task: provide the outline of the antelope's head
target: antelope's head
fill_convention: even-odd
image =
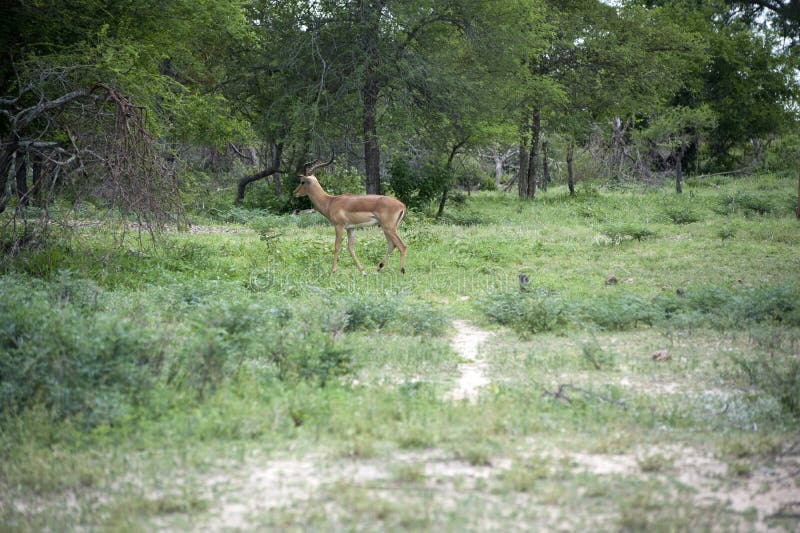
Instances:
[[[304,175],[300,177],[300,182],[298,186],[294,189],[293,194],[294,197],[298,197],[307,196],[311,187],[315,185],[319,186],[318,180],[315,176],[311,175]]]
[[[300,177],[300,182],[293,192],[293,196],[296,197],[307,196],[312,188],[318,188],[319,184],[317,178],[312,173],[318,169],[329,165],[333,162],[335,155],[333,152],[328,161],[321,162],[319,161],[306,163],[304,173]]]

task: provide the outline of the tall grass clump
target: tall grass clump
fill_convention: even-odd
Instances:
[[[783,352],[767,357],[763,356],[759,357],[736,355],[730,358],[747,379],[749,385],[757,388],[765,394],[775,399],[783,412],[792,417],[800,419],[800,359],[790,352]]]
[[[576,311],[580,318],[581,323],[593,324],[604,330],[629,330],[643,325],[652,326],[659,317],[659,309],[653,303],[642,297],[634,294],[622,292],[609,296],[605,296],[580,303],[576,307]]]
[[[602,229],[602,233],[614,244],[619,244],[627,240],[631,240],[642,241],[649,238],[654,237],[656,233],[643,224],[632,222],[616,222],[605,224]]]

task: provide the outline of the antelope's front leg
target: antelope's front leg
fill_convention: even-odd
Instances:
[[[361,274],[365,274],[363,268],[355,254],[354,249],[354,239],[355,229],[351,228],[347,228],[348,236],[348,240],[347,242],[348,250],[355,264],[361,273]]]
[[[344,228],[340,225],[335,225],[335,241],[333,262],[331,270],[331,274],[335,272],[337,267],[338,257],[340,251],[342,240],[343,232]]]

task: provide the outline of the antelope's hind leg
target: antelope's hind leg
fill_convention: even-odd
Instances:
[[[400,259],[401,273],[405,274],[405,267],[404,269],[405,260],[406,246],[396,233],[391,231],[386,230],[384,231],[388,246],[388,252],[378,266],[377,271],[380,271],[385,265],[389,257],[396,247],[400,250]]]

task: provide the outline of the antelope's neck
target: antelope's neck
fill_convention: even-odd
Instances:
[[[310,189],[308,195],[311,202],[315,209],[326,217],[329,217],[329,210],[330,202],[333,197],[324,191],[321,186],[317,185]]]

